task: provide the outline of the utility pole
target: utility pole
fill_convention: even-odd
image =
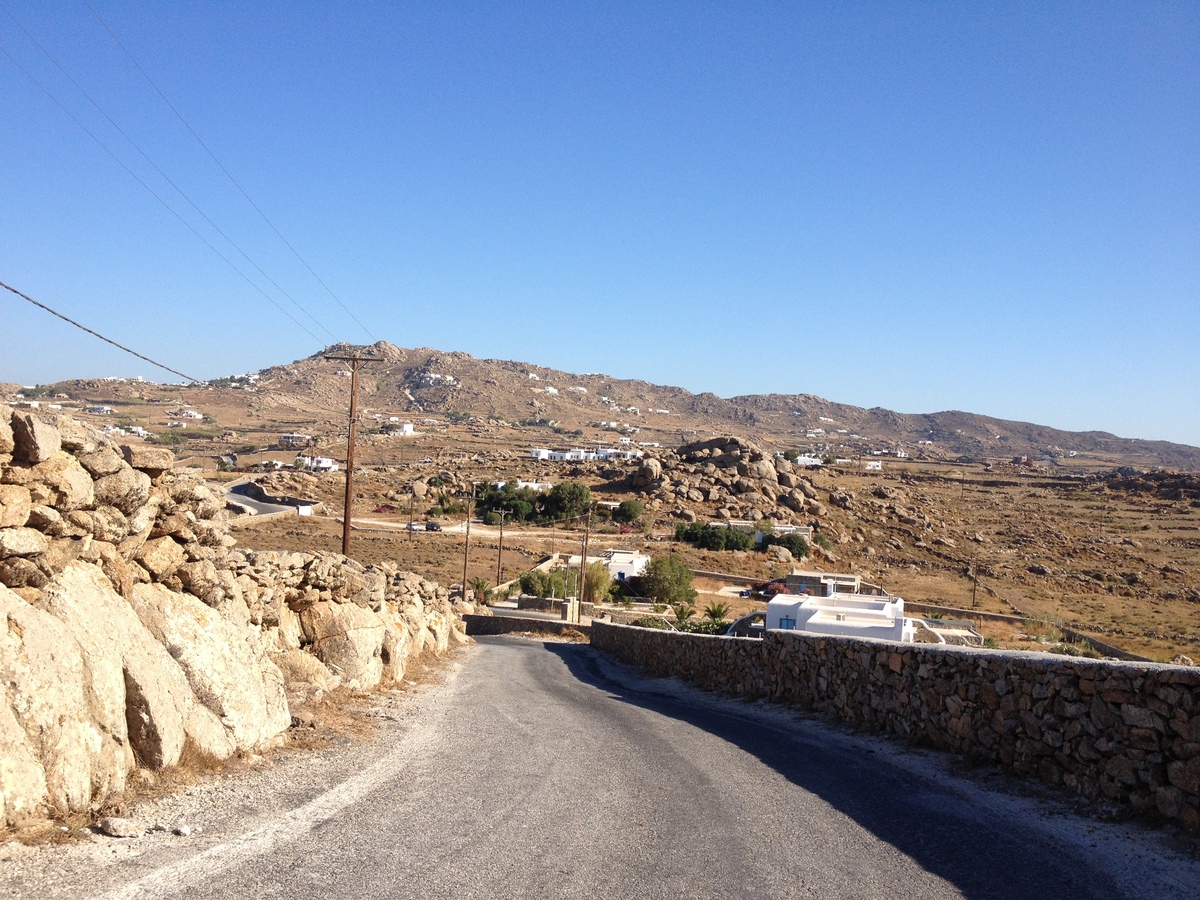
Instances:
[[[587,585],[586,577],[587,555],[590,533],[591,510],[589,506],[586,516],[585,523],[585,531],[582,546],[580,570],[581,584],[579,594],[581,603],[586,601]]]
[[[976,557],[973,561],[972,571],[973,575],[972,580],[973,584],[972,591],[972,609],[977,609],[977,602],[978,570],[978,561]]]
[[[497,589],[502,581],[502,557],[504,529],[504,517],[512,512],[509,510],[499,510],[500,520],[500,526],[498,552],[496,582]]]
[[[349,556],[349,548],[352,512],[352,492],[354,457],[356,433],[358,370],[365,363],[381,361],[377,358],[364,357],[355,353],[351,355],[324,354],[324,359],[328,361],[339,361],[349,363],[352,377],[345,483],[345,493],[343,523],[342,552],[343,556]]]
[[[411,548],[413,540],[413,510],[415,498],[415,494],[410,493],[409,508],[408,535],[408,541]]]
[[[463,570],[461,594],[461,599],[466,603],[467,597],[467,581],[470,528],[475,492],[475,483],[472,481],[470,499],[468,500],[466,520],[464,551]]]

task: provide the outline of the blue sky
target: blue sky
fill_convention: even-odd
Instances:
[[[332,339],[423,346],[647,380],[720,394],[813,393],[840,402],[916,413],[956,409],[1062,427],[1200,444],[1200,10],[1195,3],[819,4],[736,3],[275,4],[90,2],[265,214],[363,325],[362,330],[256,214],[80,1],[2,3],[235,244],[308,312],[295,308],[164,181],[1,10],[0,45],[214,246],[307,328],[301,329],[201,242],[1,53],[0,57],[0,280],[177,369],[203,379],[306,357]],[[105,374],[168,377],[0,291],[0,380],[29,383]]]

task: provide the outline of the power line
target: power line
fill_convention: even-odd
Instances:
[[[331,289],[272,222],[217,157],[149,75],[88,0],[82,0],[96,18],[145,79],[154,89],[193,137],[262,219],[325,290],[368,336],[375,342],[376,338]]]
[[[42,309],[78,328],[136,357],[192,382],[201,383],[199,379],[194,378],[158,362],[111,339],[106,337],[59,312],[34,299],[0,280],[0,286]]]
[[[0,2],[0,7],[29,39],[112,126],[176,192],[180,194],[195,211],[251,265],[285,297],[333,340],[338,338],[285,290],[198,206],[191,198],[128,134],[37,39],[4,3]]]
[[[0,43],[0,51],[38,87],[51,100],[169,212],[222,260],[282,313],[321,345],[326,346],[319,338],[271,297],[201,234],[140,177],[77,117],[60,101]]]

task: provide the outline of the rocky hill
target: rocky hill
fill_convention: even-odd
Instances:
[[[712,434],[740,434],[772,450],[793,448],[824,455],[851,456],[880,451],[905,453],[912,458],[1002,460],[1024,457],[1062,467],[1085,469],[1123,466],[1200,472],[1200,448],[1160,441],[1121,438],[1104,432],[1075,432],[959,411],[906,414],[879,408],[865,409],[806,394],[724,397],[595,373],[574,374],[523,362],[475,358],[466,353],[400,348],[383,341],[362,349],[339,344],[329,350],[341,354],[355,350],[377,360],[360,371],[360,403],[364,412],[457,422],[468,418],[512,425],[544,423],[589,441],[616,439],[619,434],[639,434],[637,439],[675,446]],[[320,433],[335,433],[342,427],[349,394],[345,365],[316,355],[251,374],[216,379],[203,388],[172,389],[172,396],[206,411],[217,406],[229,411],[219,422],[227,428],[248,428],[265,421]],[[161,401],[165,389],[144,382],[69,381],[48,387],[48,391],[94,402]]]

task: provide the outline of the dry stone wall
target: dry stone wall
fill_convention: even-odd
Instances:
[[[193,475],[172,472],[172,452],[149,446],[117,446],[95,430],[67,416],[46,417],[0,405],[0,827],[33,816],[94,810],[122,790],[136,766],[159,770],[187,759],[219,759],[274,743],[291,723],[290,703],[342,686],[362,690],[402,678],[410,659],[423,652],[441,653],[466,634],[460,614],[475,611],[471,604],[452,603],[444,588],[389,565],[365,566],[339,555],[240,550],[228,531],[223,499]]]
[[[992,651],[814,636],[791,632],[768,632],[763,639],[719,637],[658,631],[593,621],[591,645],[654,675],[679,677],[702,688],[741,697],[769,699],[827,713],[850,724],[1003,766],[1014,773],[1060,786],[1091,799],[1107,799],[1140,813],[1154,811],[1193,828],[1200,827],[1200,669],[1156,664],[1115,663],[1024,652]]]

